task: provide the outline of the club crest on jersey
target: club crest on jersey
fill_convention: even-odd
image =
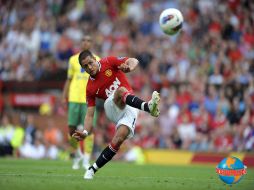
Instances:
[[[108,69],[105,71],[105,75],[108,77],[112,76],[112,70]]]

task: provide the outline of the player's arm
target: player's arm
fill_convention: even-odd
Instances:
[[[66,103],[66,102],[68,99],[68,94],[71,81],[71,80],[69,77],[65,82],[62,95],[62,102],[65,103]]]
[[[118,68],[119,69],[126,73],[133,71],[137,66],[139,62],[136,58],[127,58],[129,59],[125,60],[125,62],[119,65]]]
[[[72,136],[76,139],[80,141],[81,140],[82,140],[88,136],[90,133],[91,135],[92,129],[93,119],[95,110],[95,106],[91,106],[93,107],[88,107],[87,112],[84,123],[85,123],[84,129],[85,130],[81,131],[76,130]]]
[[[82,132],[85,133],[87,132],[87,135],[91,134],[92,130],[93,121],[95,110],[95,106],[90,106],[92,107],[88,107],[87,112],[84,123],[85,123],[85,130]]]

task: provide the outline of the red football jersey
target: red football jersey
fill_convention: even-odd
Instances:
[[[87,98],[87,102],[88,106],[95,106],[95,98],[107,99],[116,89],[122,86],[126,88],[128,91],[132,93],[133,91],[126,78],[125,73],[118,69],[118,66],[125,62],[128,58],[126,57],[116,57],[110,56],[108,57],[103,58],[98,62],[99,66],[99,71],[93,79],[90,75],[90,77],[88,81],[86,92]]]

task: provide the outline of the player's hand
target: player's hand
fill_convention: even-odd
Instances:
[[[126,63],[121,64],[119,67],[118,65],[118,69],[123,71],[125,73],[130,72],[130,68],[128,64]]]
[[[74,138],[79,141],[80,141],[84,139],[85,139],[86,135],[87,134],[85,134],[81,131],[75,130],[75,131],[72,136]]]

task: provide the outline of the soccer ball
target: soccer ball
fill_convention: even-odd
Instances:
[[[160,14],[159,21],[160,26],[164,33],[168,35],[173,35],[177,33],[181,30],[183,23],[184,20],[181,12],[177,9],[173,8],[168,8],[170,9],[166,9]]]

